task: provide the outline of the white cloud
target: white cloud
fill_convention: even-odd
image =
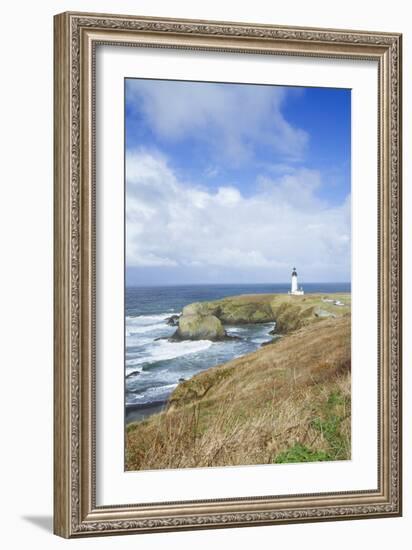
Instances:
[[[181,271],[195,267],[204,273],[215,272],[221,275],[225,272],[238,274],[241,281],[250,277],[252,281],[285,280],[296,263],[306,280],[350,280],[350,197],[340,206],[330,207],[316,196],[316,190],[321,183],[319,172],[304,169],[274,179],[260,178],[256,194],[250,197],[243,197],[237,188],[229,186],[221,187],[215,192],[189,182],[180,181],[164,157],[142,150],[127,154],[126,169],[127,190],[126,211],[127,267],[172,266]]]
[[[220,187],[215,197],[216,202],[220,205],[226,206],[228,207],[236,205],[240,202],[242,198],[240,192],[236,188],[232,187]]]
[[[234,165],[239,165],[253,158],[255,148],[262,145],[268,146],[271,151],[282,155],[288,159],[301,159],[309,139],[307,133],[287,122],[282,113],[282,106],[288,93],[286,88],[270,86],[240,86],[224,84],[159,81],[132,79],[127,81],[127,92],[128,104],[134,106],[139,116],[143,115],[147,123],[159,138],[169,141],[177,141],[190,138],[206,143],[212,154],[219,160],[224,159]]]

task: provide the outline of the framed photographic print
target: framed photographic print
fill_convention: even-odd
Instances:
[[[55,480],[54,531],[63,537],[261,525],[294,522],[397,516],[401,515],[401,38],[400,34],[65,12],[55,17]]]

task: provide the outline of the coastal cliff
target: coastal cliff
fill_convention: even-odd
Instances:
[[[283,336],[257,351],[209,369],[179,384],[170,397],[166,410],[127,427],[126,442],[126,470],[256,464],[329,460],[341,460],[350,458],[350,294],[290,296],[289,295],[262,295],[238,296],[215,301],[191,304],[185,307],[181,317],[214,316],[222,325],[276,322],[276,330]]]
[[[192,303],[184,307],[181,316],[177,320],[178,328],[173,338],[177,340],[204,338],[206,333],[211,340],[221,340],[225,337],[224,326],[276,322],[276,334],[286,334],[327,317],[336,318],[350,312],[350,294],[333,295],[333,299],[323,294],[311,294],[300,296],[293,296],[285,294],[254,294],[235,296],[213,301]]]

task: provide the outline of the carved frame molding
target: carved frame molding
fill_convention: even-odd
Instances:
[[[282,523],[392,516],[401,515],[401,34],[326,29],[298,28],[223,22],[181,20],[97,14],[65,13],[55,16],[55,203],[55,357],[54,396],[55,408],[54,441],[55,484],[54,531],[63,537],[275,524]],[[95,178],[94,109],[95,47],[99,44],[209,50],[245,54],[290,55],[375,60],[378,64],[379,135],[377,140],[379,156],[378,174],[379,186],[378,228],[379,272],[379,487],[377,491],[246,498],[96,507],[94,424],[95,286]]]

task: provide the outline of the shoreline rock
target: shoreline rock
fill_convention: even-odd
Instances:
[[[180,317],[180,315],[176,314],[174,314],[169,317],[168,316],[165,320],[168,326],[178,326],[178,322]]]
[[[319,318],[325,318],[330,317],[335,318],[338,316],[334,313],[321,308],[316,308],[314,311],[314,315]]]
[[[230,338],[226,332],[221,321],[217,317],[213,315],[191,314],[187,315],[183,314],[179,319],[178,323],[178,327],[176,331],[170,339],[170,341],[195,340],[202,340],[221,341]]]
[[[236,296],[220,300],[208,302],[195,302],[188,305],[183,308],[182,316],[191,315],[214,315],[225,325],[261,324],[275,321],[273,312],[270,303],[263,301],[255,300],[253,296]]]
[[[136,370],[135,370],[131,372],[124,377],[127,379],[140,375],[140,371]]]

